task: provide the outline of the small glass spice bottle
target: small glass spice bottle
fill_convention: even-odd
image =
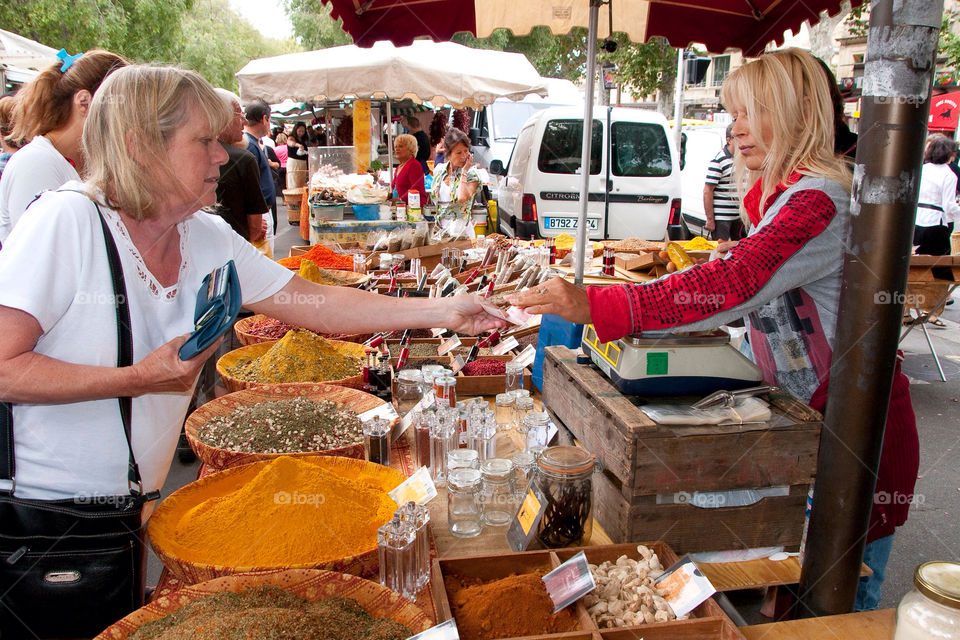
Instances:
[[[894,640],[917,640],[934,638],[940,640],[960,640],[960,563],[940,561],[922,563],[914,572],[914,589],[906,594],[900,602],[897,610]]]
[[[513,463],[509,460],[501,458],[490,458],[481,464],[482,485],[481,500],[483,508],[483,524],[490,526],[504,526],[508,524],[517,510]]]
[[[376,417],[363,424],[364,448],[366,460],[385,466],[390,466],[391,426],[389,422],[379,417]]]
[[[478,414],[472,424],[468,425],[468,446],[478,452],[480,461],[496,457],[496,435],[498,426],[492,412],[488,409]]]
[[[425,466],[430,468],[431,452],[431,446],[430,435],[431,425],[436,422],[436,413],[432,410],[423,410],[414,424],[415,453],[417,457],[417,467]]]
[[[451,448],[451,440],[456,438],[457,431],[455,425],[439,416],[431,425],[430,440],[431,444],[430,463],[430,472],[436,486],[445,486],[447,481],[447,474],[446,465],[447,453]]]
[[[403,522],[396,516],[378,529],[379,580],[382,585],[411,600],[415,600],[417,591],[416,560],[416,531],[408,524]]]
[[[397,511],[401,521],[409,525],[415,532],[415,545],[416,571],[415,590],[418,592],[430,582],[431,566],[430,547],[428,531],[429,515],[429,509],[424,505],[418,505],[410,500]]]
[[[480,498],[481,480],[481,475],[479,470],[468,468],[453,469],[449,474],[448,483],[448,525],[451,535],[464,538],[478,536],[482,529],[482,507]]]

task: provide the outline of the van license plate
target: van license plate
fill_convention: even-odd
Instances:
[[[545,229],[577,229],[578,225],[579,219],[575,217],[544,217]],[[588,218],[588,229],[595,232],[599,227],[599,220],[595,218]]]

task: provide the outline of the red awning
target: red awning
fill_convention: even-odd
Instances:
[[[928,123],[928,130],[956,130],[958,123],[958,112],[960,112],[960,92],[954,92],[931,96],[931,102],[930,113]]]
[[[425,36],[438,41],[449,40],[457,31],[467,31],[483,37],[493,28],[508,28],[519,34],[528,33],[532,25],[547,24],[555,33],[568,32],[573,26],[587,27],[580,19],[589,4],[589,0],[571,0],[572,6],[548,6],[540,0],[396,0],[322,0],[332,6],[332,17],[342,19],[344,29],[359,46],[370,46],[378,40],[390,40],[396,45],[408,45],[414,38]],[[841,0],[809,0],[805,2],[784,2],[780,0],[710,0],[613,0],[613,31],[624,31],[617,23],[644,21],[644,29],[627,31],[634,41],[644,42],[653,36],[665,36],[673,46],[683,47],[693,42],[704,43],[711,52],[720,53],[730,47],[739,48],[748,56],[758,55],[772,40],[782,44],[785,30],[796,32],[805,20],[816,25],[823,10],[835,15],[840,9]],[[607,9],[600,10],[601,22],[599,33],[607,33],[606,19]],[[863,0],[853,0],[853,6],[859,6]]]

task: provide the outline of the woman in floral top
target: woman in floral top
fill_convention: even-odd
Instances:
[[[444,139],[444,147],[448,161],[435,167],[431,192],[432,201],[437,205],[438,222],[451,221],[462,219],[469,220],[472,201],[480,182],[480,177],[473,163],[468,135],[455,128],[448,131]],[[473,230],[468,221],[467,228]]]

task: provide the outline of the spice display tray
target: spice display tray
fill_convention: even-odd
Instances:
[[[444,583],[444,575],[459,575],[489,581],[538,570],[550,571],[580,551],[584,551],[590,563],[595,564],[608,560],[615,561],[621,554],[636,559],[640,557],[636,547],[641,543],[655,551],[665,569],[680,559],[667,543],[659,541],[511,553],[434,559],[431,583],[438,614],[438,623],[453,617],[450,601]],[[580,601],[574,604],[580,629],[572,632],[519,637],[510,640],[636,640],[640,638],[647,640],[743,640],[744,637],[715,601],[708,599],[692,611],[689,619],[610,629],[598,629]]]
[[[566,428],[585,448],[599,457],[604,472],[594,476],[594,516],[613,540],[663,539],[680,553],[772,546],[798,547],[802,533],[807,491],[815,475],[822,417],[793,398],[769,397],[774,415],[767,424],[731,426],[658,425],[645,415],[628,396],[622,395],[596,367],[576,364],[576,353],[565,347],[556,346],[545,349],[543,399],[558,424]],[[768,496],[748,506],[701,508],[689,504],[692,493],[786,486],[786,495]]]
[[[458,396],[493,396],[505,391],[506,375],[490,375],[468,376],[458,373],[456,377],[456,389]],[[476,361],[487,360],[497,360],[508,362],[515,358],[515,353],[502,356],[492,356],[478,357]],[[531,370],[527,366],[524,370],[524,388],[533,391]]]

